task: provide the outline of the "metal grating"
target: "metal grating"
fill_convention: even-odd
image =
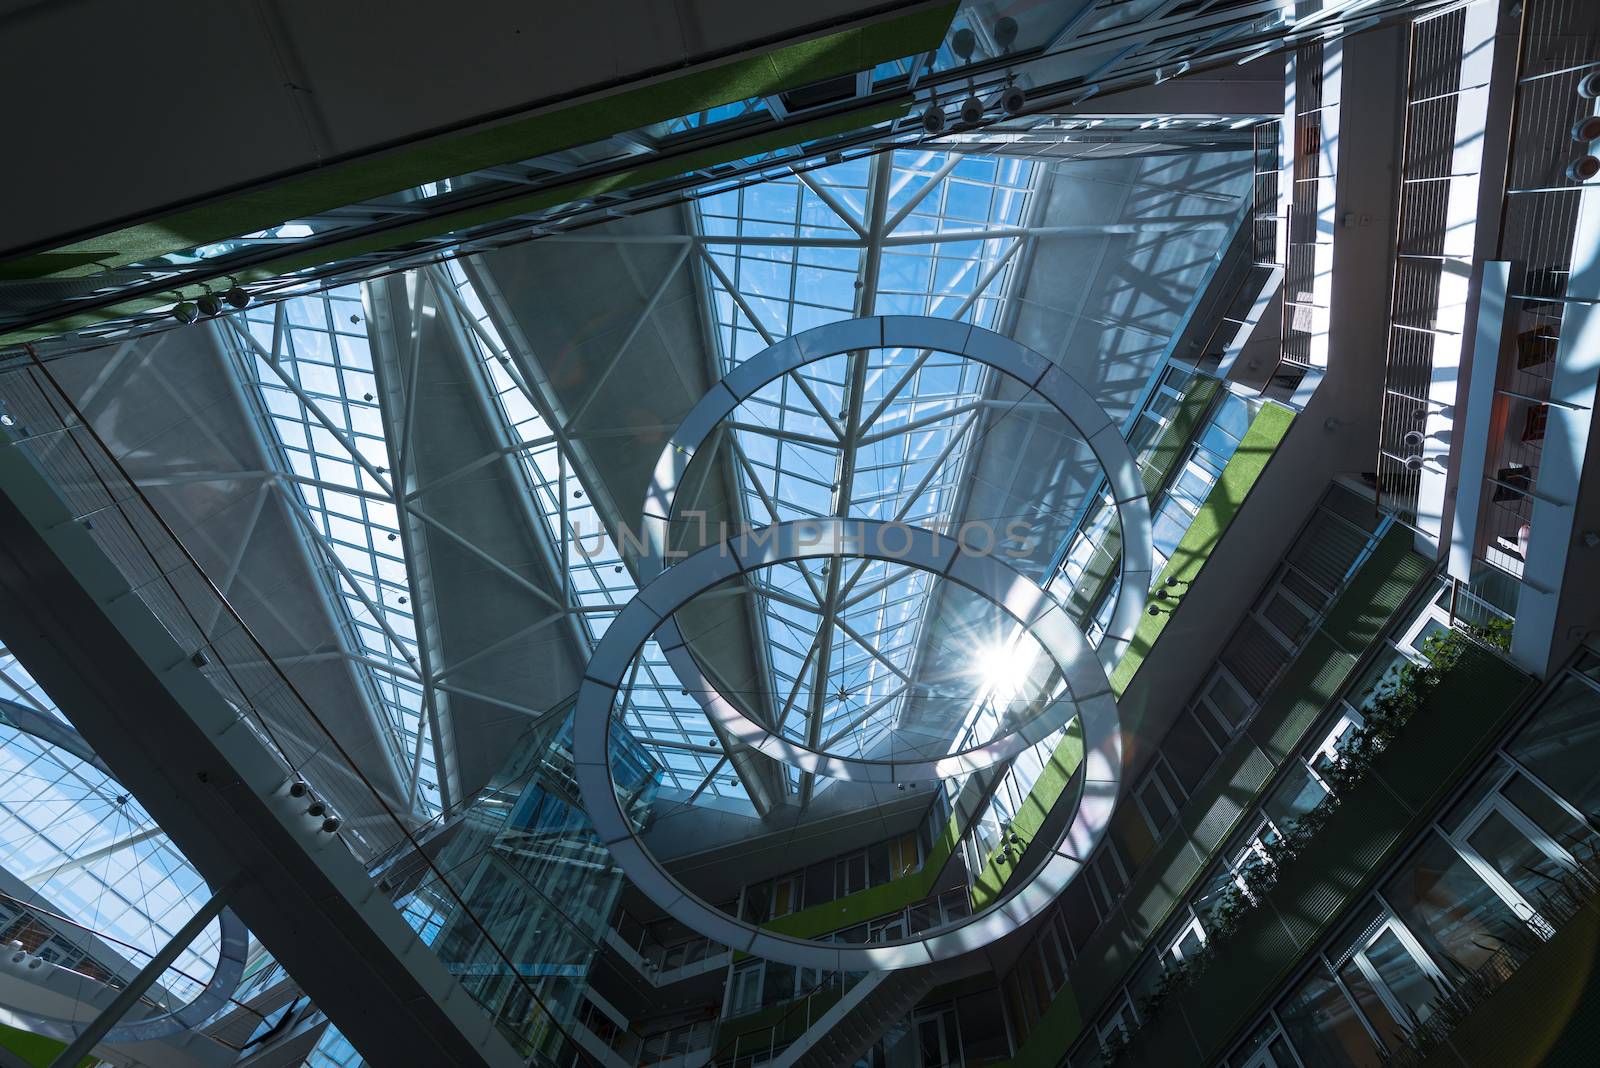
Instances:
[[[1254,171],[1252,225],[1252,240],[1253,262],[1257,265],[1275,265],[1282,262],[1283,255],[1279,245],[1280,224],[1278,208],[1280,169],[1279,146],[1281,135],[1281,123],[1275,120],[1258,124],[1253,128],[1254,148]]]

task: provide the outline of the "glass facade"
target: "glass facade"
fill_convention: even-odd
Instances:
[[[401,904],[408,918],[515,1047],[525,1055],[574,1056],[569,1034],[595,957],[603,944],[624,883],[577,801],[570,753],[571,715],[551,727],[531,732],[505,767],[471,803],[454,834],[440,852],[436,865],[465,904],[465,911],[434,882],[426,881]],[[627,811],[642,830],[663,775],[646,752],[624,732],[612,737],[612,760],[618,789]]]

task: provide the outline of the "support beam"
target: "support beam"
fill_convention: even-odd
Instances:
[[[52,696],[114,772],[212,886],[235,885],[229,904],[370,1063],[510,1067],[522,1062],[390,903],[377,893],[355,856],[316,829],[285,788],[293,773],[216,690],[67,508],[22,446],[0,433],[0,638]]]
[[[140,1002],[146,993],[185,950],[222,911],[227,905],[231,888],[225,887],[215,893],[119,992],[110,1004],[91,1020],[51,1063],[51,1068],[75,1068],[122,1018]]]

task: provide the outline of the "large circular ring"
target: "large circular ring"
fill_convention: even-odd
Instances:
[[[676,919],[709,938],[743,952],[799,966],[851,971],[897,969],[953,958],[994,942],[1037,916],[1065,888],[1103,835],[1117,797],[1122,761],[1117,707],[1104,669],[1061,607],[1043,590],[996,557],[968,553],[955,540],[928,530],[862,518],[782,522],[702,549],[648,581],[610,625],[591,657],[578,693],[572,748],[582,802],[598,835],[633,884]],[[1049,714],[1058,727],[1078,716],[1084,741],[1083,788],[1075,815],[1034,875],[970,918],[921,938],[863,946],[819,942],[770,932],[725,914],[688,891],[644,847],[620,804],[608,759],[614,704],[634,658],[686,602],[730,578],[785,562],[842,556],[888,561],[929,571],[985,596],[1034,633],[1063,672],[1070,697]],[[973,770],[966,758],[957,756],[948,775]]]
[[[796,334],[740,364],[709,390],[683,420],[659,456],[643,505],[639,574],[646,580],[665,571],[670,551],[670,525],[678,490],[692,460],[717,426],[764,386],[801,366],[848,351],[878,348],[918,348],[955,354],[986,365],[1023,383],[1050,404],[1083,436],[1106,475],[1122,531],[1119,590],[1105,634],[1095,654],[1109,672],[1132,640],[1147,601],[1153,555],[1148,499],[1134,457],[1117,426],[1079,381],[1043,356],[992,331],[956,321],[924,316],[881,316],[832,323]],[[915,764],[829,752],[772,732],[722,696],[702,672],[670,620],[662,626],[661,643],[681,686],[695,696],[709,717],[740,742],[780,762],[824,777],[879,782],[937,777],[939,760]],[[1034,743],[1020,732],[969,750],[973,770],[1015,755]]]
[[[171,1011],[115,1024],[102,1040],[108,1044],[153,1041],[194,1031],[225,1007],[241,982],[246,961],[249,933],[232,909],[223,908],[218,917],[219,931],[218,956],[212,974],[201,991],[192,1001]],[[0,722],[37,738],[93,766],[111,778],[110,771],[74,728],[26,707],[8,701],[0,706]],[[85,1023],[0,1005],[0,1023],[67,1043],[75,1040]]]

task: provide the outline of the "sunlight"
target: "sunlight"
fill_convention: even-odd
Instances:
[[[1037,657],[1037,648],[1030,642],[1015,640],[1010,642],[998,643],[980,648],[975,659],[976,673],[986,689],[999,698],[1010,698],[1022,687]]]

